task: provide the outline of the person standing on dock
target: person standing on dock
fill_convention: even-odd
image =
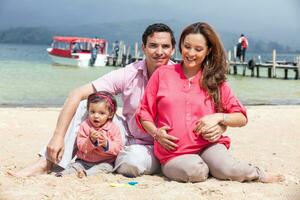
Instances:
[[[240,54],[240,58],[239,56],[241,62],[244,62],[245,60],[246,51],[248,47],[248,39],[243,35],[245,34],[241,34],[241,35],[238,41],[239,45],[237,46],[240,46],[241,50]]]

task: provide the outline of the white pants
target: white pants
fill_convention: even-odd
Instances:
[[[127,142],[128,130],[127,125],[125,121],[121,116],[115,115],[113,122],[117,124],[121,131],[121,134],[123,145],[125,145],[124,150],[119,153],[115,162],[114,172],[121,164],[126,163],[135,166],[139,169],[139,174],[152,174],[159,170],[160,166],[158,161],[155,157],[153,151],[153,145],[144,145],[134,144],[134,139]],[[86,106],[88,101],[84,100],[80,102],[80,103],[74,116],[66,133],[64,141],[65,145],[65,148],[63,156],[61,160],[58,164],[61,167],[65,169],[71,162],[75,154],[74,150],[77,133],[80,125],[82,121],[86,118],[87,112]],[[46,146],[40,151],[39,155],[43,157],[47,158]]]
[[[205,181],[207,178],[209,173],[214,177],[218,179],[225,180],[232,180],[242,182],[256,180],[264,178],[265,174],[262,170],[250,164],[236,160],[231,156],[227,148],[222,144],[213,144],[204,150],[199,154],[187,154],[178,156],[170,160],[162,166],[162,173],[170,179],[181,182],[198,182]]]

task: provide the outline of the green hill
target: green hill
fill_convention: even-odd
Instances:
[[[147,25],[154,23],[157,21],[145,20],[137,20],[135,21],[130,21],[114,23],[107,23],[88,25],[56,27],[18,27],[0,31],[0,43],[34,44],[50,44],[54,35],[70,36],[93,37],[103,38],[107,40],[111,43],[117,40],[123,40],[127,44],[133,44],[141,41],[141,35]],[[249,35],[249,47],[248,51],[257,52],[270,52],[275,49],[279,52],[292,53],[300,51],[274,41],[267,41],[261,38],[253,38]],[[224,43],[226,49],[233,49],[237,42],[240,33],[229,32],[225,32],[221,30],[217,30],[220,34],[221,39]],[[174,30],[175,37],[178,40],[181,31],[184,27],[186,23],[174,20],[161,21],[167,24]]]

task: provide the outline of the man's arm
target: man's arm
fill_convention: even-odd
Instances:
[[[96,91],[92,84],[90,83],[75,89],[69,93],[68,98],[67,98],[59,115],[54,133],[52,137],[47,146],[47,158],[54,163],[58,163],[61,159],[64,152],[64,139],[66,132],[79,104],[81,100],[85,100],[88,96]]]

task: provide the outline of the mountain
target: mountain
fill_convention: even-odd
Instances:
[[[16,27],[18,28],[13,28],[6,30],[0,32],[0,43],[8,43],[27,44],[47,44],[51,43],[52,37],[55,33],[55,32],[45,27]]]
[[[110,23],[91,24],[78,26],[49,27],[17,27],[0,31],[0,43],[8,43],[31,44],[50,44],[54,35],[69,36],[94,37],[103,38],[107,40],[111,43],[117,40],[121,40],[128,44],[132,45],[136,42],[141,42],[141,34],[149,24],[155,23],[155,21],[147,20],[137,20],[135,21],[129,21]],[[291,48],[290,46],[284,45],[278,42],[270,41],[266,40],[262,37],[258,38],[259,37],[254,38],[250,36],[248,39],[249,41],[249,52],[270,52],[275,49],[279,52],[289,53],[300,52],[300,50]],[[218,30],[218,31],[226,49],[232,49],[236,44],[239,37],[240,33],[229,32]],[[182,29],[186,26],[186,24],[176,20],[160,21],[169,25],[173,29],[177,42]]]

